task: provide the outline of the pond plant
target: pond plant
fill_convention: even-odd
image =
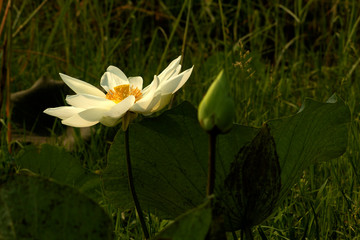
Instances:
[[[1,161],[0,174],[0,239],[115,239],[123,239],[114,228],[118,228],[118,218],[126,215],[127,211],[134,209],[127,224],[141,227],[139,239],[176,240],[248,239],[254,239],[254,233],[257,229],[262,240],[268,238],[260,226],[271,217],[276,218],[280,207],[288,204],[287,199],[292,189],[303,177],[307,169],[315,164],[341,157],[348,148],[350,125],[352,117],[348,104],[337,94],[330,94],[325,102],[306,98],[294,114],[266,120],[258,127],[236,123],[237,98],[233,92],[234,84],[230,81],[233,71],[229,70],[227,50],[224,43],[224,53],[216,55],[224,63],[212,68],[210,79],[202,79],[206,86],[210,85],[198,104],[180,99],[174,100],[178,93],[190,83],[201,67],[197,63],[183,71],[184,54],[172,60],[164,70],[142,76],[128,77],[122,70],[112,65],[103,68],[104,74],[95,77],[100,81],[101,89],[89,83],[60,73],[61,80],[75,93],[64,98],[68,105],[45,108],[45,114],[59,118],[64,125],[76,128],[94,127],[93,135],[101,135],[103,131],[115,131],[106,148],[100,144],[95,147],[106,160],[106,166],[100,170],[89,171],[81,158],[53,144],[44,144],[38,148],[32,145],[22,147],[16,154],[12,154],[8,142],[11,114],[3,106],[8,106],[10,79],[6,72],[8,62],[2,61],[2,75],[8,81],[0,86],[1,93],[6,92],[6,98],[1,98],[1,129],[2,143],[0,153]],[[255,73],[247,65],[251,59],[232,64],[245,69],[240,77],[248,79]],[[218,1],[225,44],[226,36],[222,3]],[[10,57],[5,54],[12,35],[10,31],[9,41],[5,41],[2,59]],[[181,7],[179,17],[186,7],[191,8],[191,1],[186,1]],[[152,219],[157,219],[162,225],[154,229]],[[192,19],[196,22],[189,9],[186,25]],[[169,45],[166,45],[160,63],[165,59]],[[175,29],[169,37],[169,43],[175,33]],[[240,56],[247,59],[248,53]],[[174,21],[179,25],[180,17]],[[275,67],[279,67],[281,56]],[[144,88],[144,82],[150,83]]]
[[[323,161],[340,156],[346,150],[347,129],[350,113],[343,101],[334,94],[325,104],[307,99],[297,114],[289,117],[267,121],[260,129],[233,123],[234,113],[234,106],[227,87],[226,76],[222,71],[218,75],[200,104],[198,110],[189,103],[185,102],[154,117],[147,117],[139,121],[133,121],[137,113],[150,114],[170,103],[170,97],[189,79],[192,68],[180,73],[180,57],[172,62],[148,87],[143,89],[141,77],[128,78],[117,68],[109,67],[101,79],[101,85],[108,93],[106,94],[85,82],[61,75],[64,80],[76,94],[65,99],[72,105],[44,110],[47,113],[61,118],[63,123],[78,127],[87,127],[99,122],[110,126],[122,122],[122,127],[116,135],[108,153],[108,164],[101,177],[105,198],[112,204],[123,211],[135,205],[145,239],[150,239],[142,209],[156,213],[160,218],[176,220],[154,237],[156,239],[225,239],[227,231],[233,232],[241,229],[246,239],[252,239],[252,228],[267,219],[299,178],[305,168],[317,161]],[[47,181],[33,176],[21,177],[8,182],[6,186],[16,184],[20,181],[34,185],[33,181],[40,183],[39,192]],[[18,160],[21,167],[28,167],[33,171],[40,171],[29,164],[29,156],[25,155]],[[11,198],[12,187],[4,187],[1,191],[6,196]],[[38,224],[37,220],[22,219],[30,224]],[[10,222],[16,225],[19,221],[14,219]],[[9,225],[8,234],[14,233]],[[12,213],[16,208],[7,209]],[[85,174],[78,169],[80,175]]]
[[[140,113],[148,115],[163,108],[170,101],[170,97],[189,79],[192,68],[180,73],[181,66],[177,57],[148,87],[143,89],[141,77],[128,78],[117,68],[109,67],[101,79],[101,84],[108,93],[106,94],[85,82],[61,75],[64,80],[76,94],[65,98],[71,106],[46,109],[45,113],[61,118],[63,123],[77,127],[86,127],[99,123],[109,126],[122,122],[122,127],[116,135],[108,153],[108,165],[101,177],[105,199],[123,211],[135,205],[145,238],[149,239],[150,235],[141,209],[154,213],[163,218],[176,220],[157,235],[154,239],[226,239],[225,231],[242,230],[247,239],[252,239],[252,227],[262,223],[275,209],[301,175],[304,169],[313,163],[338,157],[345,152],[350,113],[343,101],[334,94],[325,104],[308,99],[298,113],[289,117],[267,121],[260,129],[233,123],[234,113],[234,105],[228,91],[225,75],[220,72],[199,106],[198,110],[189,103],[185,102],[154,117],[149,117],[130,123]],[[21,174],[23,176],[9,176],[0,191],[2,202],[2,220],[8,224],[0,230],[8,235],[24,233],[34,237],[42,235],[47,226],[42,223],[44,216],[53,212],[54,203],[58,212],[60,203],[64,208],[61,214],[71,214],[70,202],[55,203],[51,195],[47,195],[49,199],[42,199],[43,191],[58,192],[57,188],[64,188],[61,192],[75,198],[78,203],[83,201],[95,204],[69,188],[33,175]],[[49,164],[36,159],[45,157],[34,157],[26,153],[17,160],[20,166],[56,178],[53,171],[43,166]],[[22,205],[35,209],[44,208],[43,212],[35,212],[36,219],[29,219],[29,215],[20,214]],[[85,174],[80,167],[73,173],[69,170],[70,181],[77,185],[76,179]],[[50,156],[59,151],[50,147],[43,148],[41,153]],[[101,217],[96,217],[96,221],[106,225],[106,217],[98,206]],[[107,228],[102,228],[100,234],[104,236],[112,236]],[[59,160],[55,160],[53,168],[58,171],[57,165]],[[62,165],[63,171],[67,170],[69,166]],[[63,227],[67,226],[70,222],[63,222]],[[80,203],[85,210],[90,209]],[[22,197],[17,196],[21,191]]]

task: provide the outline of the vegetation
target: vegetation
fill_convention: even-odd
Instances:
[[[346,153],[338,159],[319,163],[308,168],[287,197],[267,220],[253,230],[256,239],[306,239],[360,239],[360,120],[360,66],[360,2],[356,0],[303,0],[264,1],[260,0],[216,1],[207,0],[161,1],[69,0],[45,1],[14,0],[11,9],[6,13],[6,1],[1,1],[1,19],[7,14],[0,32],[2,47],[0,56],[2,63],[0,85],[2,102],[1,121],[1,143],[0,160],[6,168],[25,146],[17,141],[7,141],[10,115],[6,113],[7,86],[12,93],[29,88],[42,76],[58,80],[61,72],[99,86],[100,77],[109,65],[117,66],[129,76],[142,75],[146,86],[173,58],[183,54],[183,70],[195,65],[191,78],[173,100],[174,106],[186,100],[198,106],[204,94],[221,69],[227,72],[230,91],[235,103],[237,123],[257,127],[267,120],[295,114],[307,97],[324,102],[335,93],[349,106],[352,117],[348,135],[348,145]],[[92,172],[101,173],[106,165],[106,155],[117,129],[107,129],[103,126],[96,126],[89,140],[82,139],[76,130],[71,154],[81,161],[81,165]],[[120,212],[103,198],[98,198],[101,205],[113,219],[116,239],[142,239],[141,229],[134,212]],[[152,234],[159,231],[169,222],[149,213],[147,219]],[[55,121],[48,133],[55,135],[54,129],[61,127],[59,121]],[[241,236],[240,232],[227,235],[229,239]],[[62,145],[59,139],[55,145]]]

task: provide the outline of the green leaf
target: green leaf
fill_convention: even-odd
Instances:
[[[74,189],[39,177],[21,176],[16,176],[0,186],[0,239],[45,239],[113,239],[113,228],[112,223],[107,214],[93,201]]]
[[[265,124],[253,141],[239,151],[238,156],[231,166],[229,174],[225,182],[224,191],[221,196],[223,197],[223,203],[235,208],[228,208],[229,224],[236,228],[247,229],[259,224],[266,219],[286,196],[291,187],[298,181],[303,171],[311,165],[319,161],[326,161],[340,156],[345,152],[347,144],[347,124],[350,120],[350,113],[348,107],[334,95],[325,104],[308,99],[297,114],[287,118],[272,120]]]
[[[16,162],[21,168],[30,170],[31,171],[42,176],[52,178],[60,183],[67,184],[76,188],[95,200],[98,200],[101,196],[101,182],[99,176],[84,169],[81,165],[78,159],[76,159],[69,153],[65,149],[45,144],[41,146],[40,151],[33,146],[26,147],[16,160]]]
[[[179,106],[163,113],[158,117],[145,119],[139,123],[129,125],[130,147],[135,187],[143,209],[152,211],[163,218],[174,218],[202,203],[206,194],[208,147],[208,136],[201,128],[198,122],[196,109],[190,104],[185,102]],[[105,195],[111,203],[122,210],[134,207],[128,186],[124,146],[124,133],[119,131],[108,153],[108,164],[103,176]],[[239,149],[252,140],[258,130],[253,128],[235,125],[228,135],[219,136],[218,141],[217,167],[216,192],[222,191],[225,179],[233,161]]]
[[[144,210],[151,209],[161,216],[167,218],[174,218],[200,204],[204,200],[207,169],[206,164],[207,146],[201,143],[207,140],[205,132],[201,130],[196,117],[196,111],[187,104],[170,111],[167,111],[159,117],[145,119],[141,122],[129,125],[130,150],[135,186],[139,198]],[[133,204],[128,186],[124,146],[124,133],[119,130],[108,153],[108,164],[103,176],[105,194],[114,205],[122,210],[131,208]]]
[[[309,99],[306,99],[299,112],[293,116],[281,119],[272,120],[267,123],[276,144],[276,149],[279,159],[281,171],[281,191],[279,197],[279,201],[283,200],[291,188],[298,180],[305,169],[311,165],[317,162],[330,160],[341,156],[346,150],[348,139],[348,124],[350,121],[350,113],[349,109],[342,100],[335,95],[333,95],[326,104]]]
[[[216,163],[216,175],[215,192],[225,216],[225,227],[229,231],[247,228],[264,220],[298,180],[303,170],[317,161],[334,159],[344,153],[347,143],[347,124],[350,120],[348,107],[334,96],[329,103],[322,103],[311,100],[307,100],[299,113],[286,118],[268,121],[261,130],[235,124],[230,134],[218,136]],[[201,204],[204,198],[207,178],[208,137],[197,122],[195,109],[187,102],[156,117],[145,119],[141,122],[130,125],[130,149],[135,181],[135,187],[144,210],[149,210],[163,218],[173,218]],[[132,199],[128,188],[126,166],[122,132],[118,132],[108,154],[108,164],[103,176],[105,195],[111,203],[123,210],[133,207]]]
[[[208,201],[197,208],[191,210],[180,216],[172,223],[157,235],[154,239],[155,240],[204,240],[208,232],[211,222],[212,216],[211,211],[212,211]]]

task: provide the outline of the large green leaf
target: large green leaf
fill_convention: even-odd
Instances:
[[[347,142],[347,123],[349,119],[349,109],[341,100],[337,102],[334,96],[329,103],[322,103],[307,99],[304,106],[300,112],[290,117],[269,121],[260,130],[235,124],[230,134],[218,136],[216,163],[217,169],[215,191],[226,214],[225,223],[228,230],[234,230],[258,224],[271,214],[275,206],[286,194],[298,179],[302,171],[311,164],[321,160],[327,160],[338,157],[345,151]],[[184,212],[200,204],[204,200],[207,175],[207,165],[208,137],[199,126],[196,116],[196,110],[187,102],[175,108],[167,111],[158,117],[146,119],[138,123],[130,125],[130,151],[134,170],[135,186],[144,210],[149,210],[165,218],[174,218]],[[120,131],[115,138],[108,155],[108,164],[103,177],[105,194],[112,203],[121,209],[126,209],[133,206],[132,200],[128,187],[124,148],[123,142],[124,134]],[[251,225],[244,226],[244,222]]]
[[[31,171],[42,176],[51,178],[61,183],[65,183],[78,189],[96,201],[101,196],[100,179],[99,175],[86,171],[81,165],[79,160],[75,158],[69,153],[65,149],[50,145],[45,144],[42,145],[40,150],[33,146],[26,147],[16,160],[16,162],[21,168],[30,170]]]
[[[154,210],[163,217],[173,218],[200,204],[204,198],[205,182],[207,171],[205,162],[207,151],[206,145],[202,144],[206,139],[206,135],[203,131],[199,131],[199,127],[195,116],[196,112],[188,105],[177,108],[173,111],[168,111],[159,117],[146,119],[140,123],[129,125],[130,145],[130,152],[136,189],[144,209],[149,209]],[[108,154],[108,164],[103,176],[105,193],[109,200],[121,209],[127,209],[133,206],[132,199],[128,187],[124,145],[124,133],[119,131],[114,140]]]
[[[107,214],[94,202],[73,188],[50,181],[44,178],[25,176],[15,176],[0,186],[0,239],[42,239],[46,240],[59,239],[113,239],[113,226],[111,221]]]
[[[201,204],[205,198],[206,190],[208,147],[208,135],[199,127],[196,109],[188,103],[184,103],[156,118],[149,118],[135,124],[130,124],[129,128],[130,140],[130,151],[136,190],[141,203],[144,210],[150,210],[165,218],[174,218],[187,211]],[[108,154],[108,164],[103,176],[105,195],[115,206],[123,210],[134,207],[128,186],[127,179],[124,145],[124,132],[118,132]],[[239,150],[255,136],[258,130],[249,127],[234,125],[233,130],[225,136],[219,136],[218,143],[216,188],[218,192],[222,191],[225,179],[228,173],[230,166]]]
[[[180,216],[172,223],[157,235],[154,240],[204,240],[206,237],[211,223],[212,215],[212,211],[208,200],[207,202],[196,208],[191,210]]]
[[[343,101],[334,95],[325,103],[318,102],[310,99],[306,99],[299,112],[293,116],[281,119],[272,120],[267,123],[276,144],[276,149],[279,159],[281,171],[281,181],[282,185],[279,200],[283,200],[289,190],[298,180],[304,169],[317,162],[324,161],[336,158],[342,155],[346,150],[348,139],[348,124],[350,121],[350,111]]]
[[[347,144],[347,124],[351,118],[348,107],[334,95],[326,104],[307,99],[298,114],[285,118],[272,120],[263,125],[261,130],[251,143],[240,149],[238,156],[232,164],[221,196],[224,204],[228,206],[228,224],[232,225],[231,229],[236,228],[248,229],[255,225],[259,224],[269,216],[275,208],[286,196],[291,187],[296,183],[305,169],[318,161],[329,160],[340,156],[345,152]]]

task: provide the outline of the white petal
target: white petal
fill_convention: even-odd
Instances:
[[[98,123],[104,114],[104,113],[108,111],[107,109],[97,108],[90,108],[76,114],[69,118],[63,120],[62,122],[64,125],[68,125],[74,127],[87,127],[92,126]]]
[[[127,80],[127,76],[118,68],[114,66],[110,65],[107,69],[107,72],[110,72],[116,75],[121,79],[125,81]]]
[[[173,75],[174,76],[179,74],[181,70],[181,65],[179,65],[175,70],[175,71]]]
[[[121,118],[133,105],[135,101],[135,97],[132,95],[130,95],[119,103],[117,104],[104,114],[104,117],[119,118]]]
[[[156,103],[156,105],[153,105],[150,110],[151,113],[159,111],[165,107],[165,106],[169,104],[170,100],[171,100],[172,94],[169,94],[165,95],[159,95],[160,97]]]
[[[65,119],[70,117],[86,109],[81,108],[77,108],[70,106],[64,106],[60,107],[52,108],[48,108],[43,112],[49,115],[57,117],[61,119]]]
[[[147,95],[153,93],[155,93],[156,89],[159,87],[160,83],[160,82],[159,78],[155,75],[154,74],[154,78],[150,85],[147,86],[146,89],[143,89],[142,94],[143,97],[138,101],[140,102],[145,98],[147,98]]]
[[[124,115],[134,103],[135,101],[135,97],[131,95],[130,95],[122,101],[114,106],[110,111],[106,112],[100,121],[103,125],[110,127],[112,127],[118,124]]]
[[[86,82],[80,80],[61,73],[59,74],[62,79],[74,92],[79,94],[84,93],[101,97],[104,97],[105,95],[101,90],[90,84]]]
[[[115,89],[113,88],[120,85],[129,84],[129,82],[127,78],[125,79],[120,78],[119,76],[111,72],[105,72],[102,77],[100,83],[101,86],[108,92],[111,90]]]
[[[134,112],[138,112],[141,113],[149,111],[150,108],[149,107],[153,101],[154,95],[159,84],[159,78],[156,76],[154,76],[154,80],[152,82],[149,86],[147,86],[146,92],[142,92],[142,98],[133,105],[130,109],[130,111]]]
[[[150,88],[151,84],[147,86],[143,89],[141,90],[143,91],[141,91],[143,95],[147,93]],[[157,77],[155,74],[154,77],[153,82],[155,79],[155,77]]]
[[[157,82],[157,88],[160,86],[161,82],[158,76],[154,75],[154,77],[152,83],[147,86],[141,91],[143,96],[148,93],[148,92],[150,89],[151,88],[152,90],[152,84],[153,86],[154,82]]]
[[[68,104],[78,108],[85,108],[85,109],[97,107],[108,109],[109,109],[115,105],[116,103],[103,97],[99,97],[91,95],[85,94],[76,94],[78,95],[73,95],[69,96],[69,95],[66,97],[66,101]]]
[[[170,79],[165,82],[162,82],[160,91],[161,91],[163,95],[172,94],[179,90],[186,82],[192,73],[193,67],[189,69],[188,69],[180,74]]]
[[[177,68],[179,65],[181,58],[181,56],[179,56],[179,57],[172,61],[158,76],[161,82],[167,79],[172,76],[175,72]]]
[[[158,107],[160,106],[161,96],[162,98],[161,94],[158,94],[153,97],[151,102],[149,104],[147,108],[140,112],[140,111],[138,112],[146,116],[150,115],[155,112],[161,109]]]
[[[129,77],[129,81],[130,85],[134,88],[139,88],[137,89],[142,90],[143,84],[143,80],[141,76],[137,76],[135,77]]]
[[[115,118],[107,117],[103,117],[100,121],[100,123],[108,127],[113,127],[120,123],[121,122],[121,118]]]

